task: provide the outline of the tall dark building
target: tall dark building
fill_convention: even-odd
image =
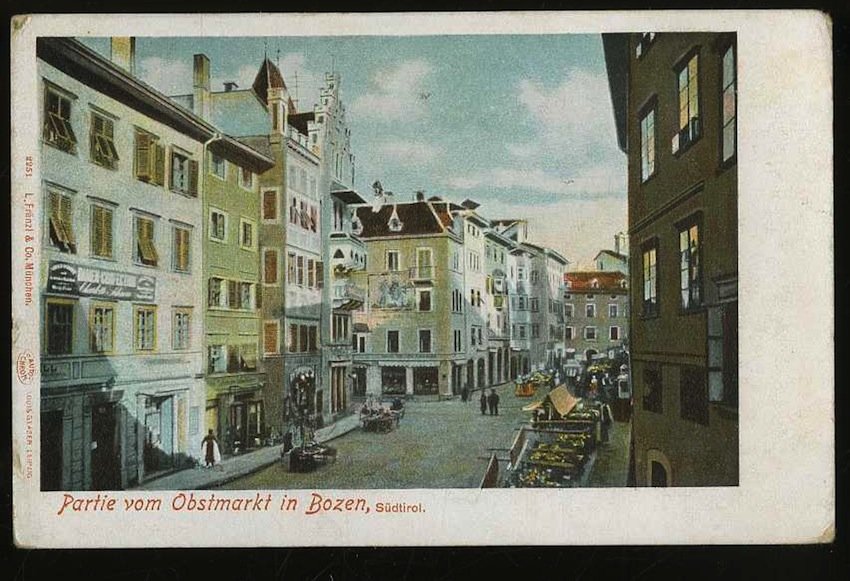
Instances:
[[[634,387],[634,467],[637,486],[702,486],[737,485],[739,478],[737,291],[738,262],[737,209],[737,55],[735,34],[718,33],[637,33],[602,35],[620,148],[628,155],[628,194],[631,303],[631,368]]]

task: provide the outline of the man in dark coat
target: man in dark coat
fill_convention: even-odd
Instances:
[[[484,415],[486,414],[488,406],[488,399],[484,390],[482,388],[480,398],[480,406],[481,414]]]
[[[498,409],[499,397],[495,390],[496,389],[491,389],[490,393],[488,397],[488,403],[490,410],[490,415],[498,415]]]

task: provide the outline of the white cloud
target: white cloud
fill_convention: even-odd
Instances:
[[[412,165],[424,165],[436,159],[442,152],[441,147],[422,142],[411,141],[403,140],[391,140],[376,145],[375,150],[386,161],[390,161]]]
[[[191,62],[169,60],[158,57],[149,57],[141,60],[139,64],[139,75],[142,80],[166,95],[173,95],[188,94],[192,92],[192,67]]]
[[[394,121],[403,119],[410,120],[421,118],[426,112],[428,100],[425,96],[430,93],[426,81],[434,68],[425,60],[407,60],[391,68],[380,70],[373,75],[371,90],[354,100],[350,108],[352,114],[365,118],[371,118],[389,121]]]

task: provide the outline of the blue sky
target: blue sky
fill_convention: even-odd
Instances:
[[[412,199],[415,189],[459,201],[468,197],[480,202],[484,216],[528,218],[531,240],[560,250],[575,264],[588,263],[599,249],[613,247],[613,234],[626,228],[626,157],[617,148],[600,35],[466,35],[460,36],[227,38],[137,38],[136,73],[151,85],[168,94],[191,93],[193,53],[203,52],[210,58],[213,89],[220,90],[224,81],[235,81],[242,87],[249,87],[266,50],[279,64],[290,91],[294,93],[297,78],[299,109],[308,111],[316,100],[324,72],[333,68],[342,74],[341,94],[347,110],[357,168],[357,188],[368,196],[371,184],[376,178],[400,200]],[[84,41],[108,55],[108,43],[103,38]]]

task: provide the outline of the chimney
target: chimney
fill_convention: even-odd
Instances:
[[[615,252],[616,254],[620,254],[620,234],[618,233],[616,234],[615,235]]]
[[[234,88],[238,88],[238,84],[236,82],[232,81],[228,81],[223,83],[225,91],[226,92],[232,92]]]
[[[193,112],[200,117],[205,120],[209,118],[210,108],[210,62],[208,57],[203,54],[195,54],[193,58]]]
[[[425,199],[425,195],[423,191],[416,191],[415,194],[415,201],[419,202],[423,202]]]
[[[135,74],[135,37],[111,37],[111,61],[115,64],[131,74]]]

